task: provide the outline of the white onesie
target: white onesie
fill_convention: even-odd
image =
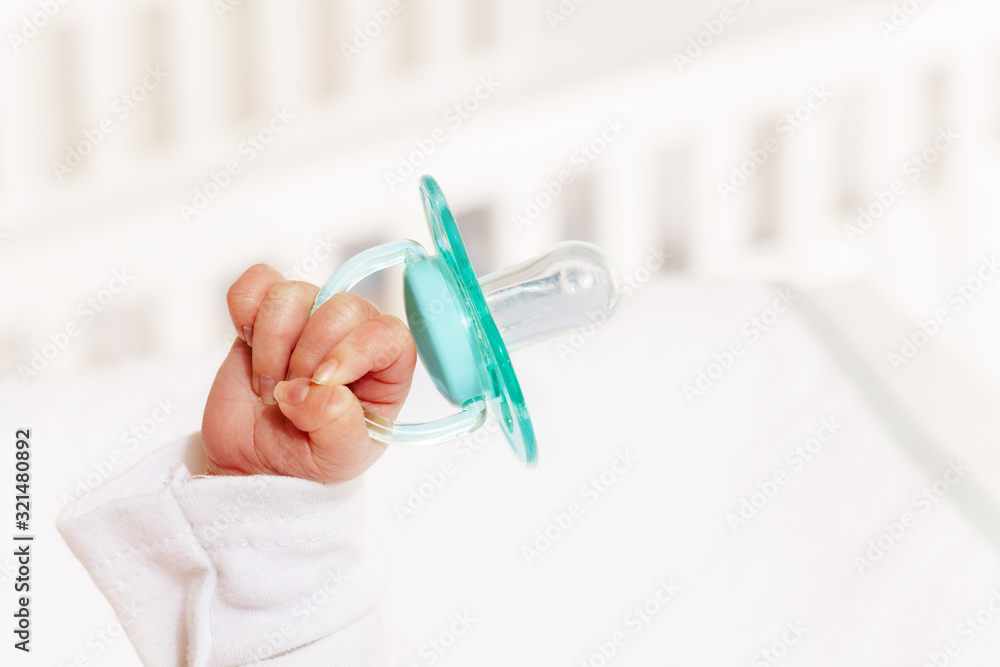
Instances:
[[[191,471],[204,469],[200,433],[157,451],[128,471],[69,507],[59,520],[59,528],[68,545],[109,600],[145,666],[211,667],[262,663],[268,665],[376,667],[385,663],[383,634],[377,609],[383,586],[384,563],[365,552],[362,481],[328,484],[280,476],[233,477],[194,475]]]

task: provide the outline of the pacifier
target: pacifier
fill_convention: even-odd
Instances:
[[[370,274],[403,263],[405,312],[421,360],[441,394],[461,412],[429,423],[399,423],[366,411],[367,428],[373,440],[389,444],[428,445],[444,443],[482,427],[488,414],[494,416],[518,460],[528,468],[538,463],[534,429],[508,352],[579,328],[591,322],[607,320],[618,306],[621,280],[617,267],[598,246],[581,242],[563,242],[537,258],[477,279],[459,229],[437,182],[427,175],[419,181],[423,205],[437,254],[431,255],[416,241],[401,240],[364,251],[343,263],[323,286],[316,299],[310,315],[335,293],[348,290]]]

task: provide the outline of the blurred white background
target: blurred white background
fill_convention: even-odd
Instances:
[[[882,2],[585,2],[564,18],[555,3],[475,0],[407,0],[385,28],[369,22],[389,5],[337,0],[58,3],[50,20],[37,2],[6,3],[0,79],[0,211],[4,281],[29,284],[7,293],[0,370],[11,375],[79,314],[77,306],[106,286],[117,268],[135,278],[45,371],[59,373],[138,357],[191,354],[208,349],[229,332],[218,298],[240,269],[264,260],[285,272],[321,282],[341,259],[376,242],[425,234],[416,193],[417,176],[432,172],[455,206],[482,274],[530,256],[560,238],[581,238],[601,243],[630,271],[661,243],[674,255],[667,269],[698,277],[774,279],[812,286],[860,276],[913,318],[932,313],[998,242],[993,184],[1000,168],[1000,67],[993,5],[983,2],[923,3],[911,18]],[[1000,384],[995,289],[942,335],[976,367]],[[719,190],[770,137],[780,148],[733,194]],[[912,181],[912,157],[923,154],[948,127],[960,137],[918,181]],[[860,235],[848,229],[897,180],[906,191]],[[616,117],[625,127],[601,154],[580,152]],[[573,187],[546,206],[544,185],[565,168],[573,172]],[[233,160],[241,170],[226,188],[216,188],[211,177]],[[267,129],[276,108],[295,118],[272,137]],[[101,142],[70,171],[71,152],[90,152],[88,133]],[[402,161],[414,165],[409,176],[387,183]],[[378,33],[355,54],[358,29]],[[261,151],[243,142],[261,132]],[[481,76],[499,83],[494,91],[479,85]]]
[[[498,442],[420,516],[421,531],[398,520],[392,505],[457,450],[394,452],[372,474],[374,525],[396,554],[386,614],[388,627],[414,649],[464,603],[479,607],[482,625],[445,664],[582,664],[635,601],[655,592],[657,576],[675,575],[690,591],[689,601],[613,663],[749,664],[797,613],[824,628],[781,664],[919,665],[1000,581],[996,560],[996,399],[1000,376],[1000,280],[992,280],[1000,237],[996,185],[1000,170],[1000,10],[994,2],[771,0],[680,1],[320,0],[39,0],[4,3],[0,23],[0,277],[4,284],[0,361],[5,414],[51,430],[46,511],[53,520],[65,494],[167,395],[184,406],[149,442],[195,430],[213,370],[233,337],[223,298],[228,285],[251,263],[268,262],[290,277],[319,283],[354,252],[400,237],[428,241],[416,186],[420,173],[435,175],[452,204],[480,275],[528,258],[561,239],[593,240],[617,259],[637,295],[607,330],[577,346],[573,337],[515,358],[542,434],[540,469],[520,472]],[[823,469],[759,529],[760,542],[734,541],[724,517],[819,420],[824,404],[856,419],[849,440],[857,457]],[[875,589],[860,584],[850,562],[919,489],[940,476],[942,461],[960,454],[975,466],[975,487],[926,530]],[[526,574],[519,549],[619,448],[634,442],[644,469],[573,546]],[[67,664],[83,653],[95,664],[136,664],[123,639],[107,654],[87,647],[102,600],[75,564],[49,588],[52,609],[65,593],[75,606],[51,613],[46,664]],[[748,343],[742,324],[769,307],[772,282],[789,285],[811,304],[758,346],[705,397],[692,401],[683,391],[733,340]],[[996,665],[999,621],[992,635],[947,664]],[[386,310],[402,312],[397,274],[362,286]],[[54,569],[74,562],[53,532],[48,554]],[[442,409],[416,390],[411,417]],[[767,570],[785,557],[803,569]],[[906,596],[911,578],[933,588]],[[441,564],[450,548],[468,560]],[[685,460],[697,474],[673,478]],[[685,525],[703,515],[711,530]],[[798,515],[813,504],[821,521]],[[65,632],[71,646],[51,646]]]

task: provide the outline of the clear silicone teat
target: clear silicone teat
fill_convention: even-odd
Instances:
[[[600,324],[609,318],[618,306],[621,280],[617,267],[599,247],[588,243],[572,241],[559,244],[543,255],[484,277],[480,281],[488,307],[509,350],[519,349],[549,338],[570,332],[591,323]]]
[[[335,293],[350,289],[367,275],[396,264],[405,264],[404,291],[407,319],[422,361],[441,393],[462,411],[448,418],[421,424],[400,424],[366,412],[371,438],[384,443],[420,445],[442,443],[481,427],[488,412],[494,416],[517,458],[529,468],[537,463],[537,450],[532,423],[508,351],[593,323],[600,324],[611,316],[619,303],[620,274],[612,261],[598,247],[582,242],[562,243],[539,257],[477,280],[457,224],[436,181],[427,175],[421,179],[421,193],[427,220],[438,254],[432,255],[414,241],[404,240],[367,250],[342,264],[317,295],[313,312]]]

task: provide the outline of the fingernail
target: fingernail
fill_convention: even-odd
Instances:
[[[262,402],[266,405],[271,405],[275,404],[274,394],[275,386],[275,380],[270,376],[262,375],[259,380],[260,394]]]
[[[312,381],[313,382],[321,385],[330,384],[337,371],[339,365],[336,360],[331,359],[323,363],[316,371],[313,376]]]
[[[243,326],[243,338],[248,345],[252,347],[253,326]]]
[[[293,383],[284,381],[277,384],[274,394],[276,399],[283,404],[291,406],[297,406],[303,403],[309,391],[310,385],[305,383]]]

